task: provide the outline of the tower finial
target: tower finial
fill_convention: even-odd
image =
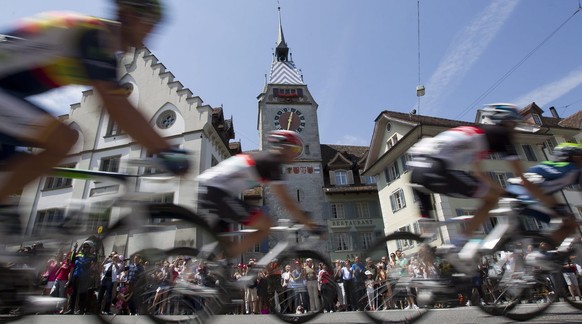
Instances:
[[[282,25],[281,13],[281,9],[279,5],[279,1],[277,1],[278,3],[279,30],[278,37],[276,48],[276,52],[275,56],[277,61],[286,61],[288,60],[288,56],[289,50],[285,41]]]

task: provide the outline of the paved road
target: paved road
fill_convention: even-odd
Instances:
[[[501,317],[492,317],[483,313],[475,307],[461,307],[459,308],[433,310],[420,321],[417,323],[424,324],[434,324],[441,323],[454,324],[477,323],[481,324],[492,323],[512,323],[512,321]],[[582,323],[582,312],[571,307],[564,303],[556,303],[543,315],[526,323],[544,324],[551,323],[564,323],[569,324]],[[30,316],[16,323],[37,324],[84,324],[99,323],[88,316],[37,315],[39,316]],[[327,323],[340,324],[355,323],[360,324],[369,323],[369,320],[362,314],[358,312],[343,312],[337,313],[324,314],[308,323],[319,324]],[[277,323],[276,318],[266,315],[223,315],[218,317],[211,323],[218,324],[258,324]],[[114,319],[113,323],[126,324],[133,324],[150,323],[144,316],[119,316]]]

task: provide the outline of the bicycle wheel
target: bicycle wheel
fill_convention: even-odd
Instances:
[[[493,276],[493,271],[489,272],[492,280],[490,299],[479,305],[481,309],[490,314],[501,315],[516,321],[524,321],[532,319],[546,311],[557,298],[551,277],[552,272],[538,262],[536,255],[541,256],[546,253],[546,248],[553,245],[550,239],[536,233],[527,233],[508,238],[499,243],[495,250],[485,255],[485,259],[492,260],[494,268],[498,269],[498,276]]]
[[[298,278],[305,278],[305,284],[302,279],[296,280],[291,280],[286,284],[281,284],[280,278],[278,285],[272,292],[269,303],[271,313],[281,320],[288,323],[303,323],[313,319],[323,312],[333,312],[335,309],[335,301],[337,300],[338,286],[333,280],[333,269],[327,258],[316,252],[307,250],[298,250],[285,253],[277,258],[276,262],[283,269],[288,266],[291,268],[291,273],[296,273]],[[320,281],[319,289],[318,290],[318,267],[329,270],[329,278],[322,274],[324,284]],[[310,258],[314,271],[312,274],[306,273],[303,267]]]
[[[210,261],[198,259],[199,250],[190,248],[176,248],[166,251],[162,256],[158,255],[158,260],[168,264],[168,268],[163,265],[159,268],[150,269],[142,276],[135,292],[139,297],[139,306],[143,313],[147,314],[154,323],[204,323],[212,316],[220,313],[227,296],[221,285],[224,278],[224,266],[220,266]],[[173,281],[165,282],[164,275],[174,267],[180,267],[182,270]],[[148,255],[147,251],[143,251],[144,255]],[[175,260],[171,265],[169,260]],[[171,272],[167,278],[171,279]]]
[[[201,323],[210,317],[220,312],[227,297],[222,285],[226,280],[226,261],[218,259],[223,257],[223,248],[215,233],[204,220],[183,207],[166,204],[147,205],[147,217],[140,219],[124,218],[108,229],[105,234],[105,245],[115,250],[123,250],[129,256],[140,255],[142,260],[146,262],[145,270],[136,283],[128,286],[138,314],[148,315],[151,320],[157,323]],[[114,322],[115,317],[102,314],[101,319],[105,321]]]
[[[448,282],[437,275],[439,266],[437,259],[432,248],[425,244],[423,238],[415,234],[406,232],[398,232],[389,235],[376,242],[368,251],[366,258],[370,257],[374,260],[378,260],[382,256],[386,256],[386,250],[401,248],[405,254],[386,270],[386,279],[375,284],[363,297],[360,293],[359,305],[367,305],[364,314],[375,323],[412,323],[422,318],[428,311],[428,307],[434,306],[439,295],[445,296],[450,289]],[[425,265],[429,279],[415,277],[414,269],[419,270],[419,262]]]

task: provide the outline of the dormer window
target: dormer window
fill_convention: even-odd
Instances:
[[[532,112],[532,117],[535,123],[535,124],[540,125],[542,125],[542,121],[540,115],[536,114],[533,114]]]
[[[386,143],[387,150],[390,150],[395,144],[396,146],[397,140],[398,142],[397,134],[395,134],[391,137],[390,137]]]

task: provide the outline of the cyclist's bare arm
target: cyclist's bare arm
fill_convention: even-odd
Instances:
[[[274,183],[270,185],[272,191],[276,196],[282,204],[285,209],[298,221],[303,224],[307,226],[311,229],[316,229],[314,228],[318,225],[306,215],[300,208],[298,204],[289,194],[285,185],[280,183]]]
[[[155,154],[170,148],[169,143],[157,133],[152,128],[140,112],[128,101],[127,97],[116,83],[108,81],[93,81],[92,84],[99,94],[107,111],[113,120],[126,132],[134,139],[149,150],[149,152]]]

